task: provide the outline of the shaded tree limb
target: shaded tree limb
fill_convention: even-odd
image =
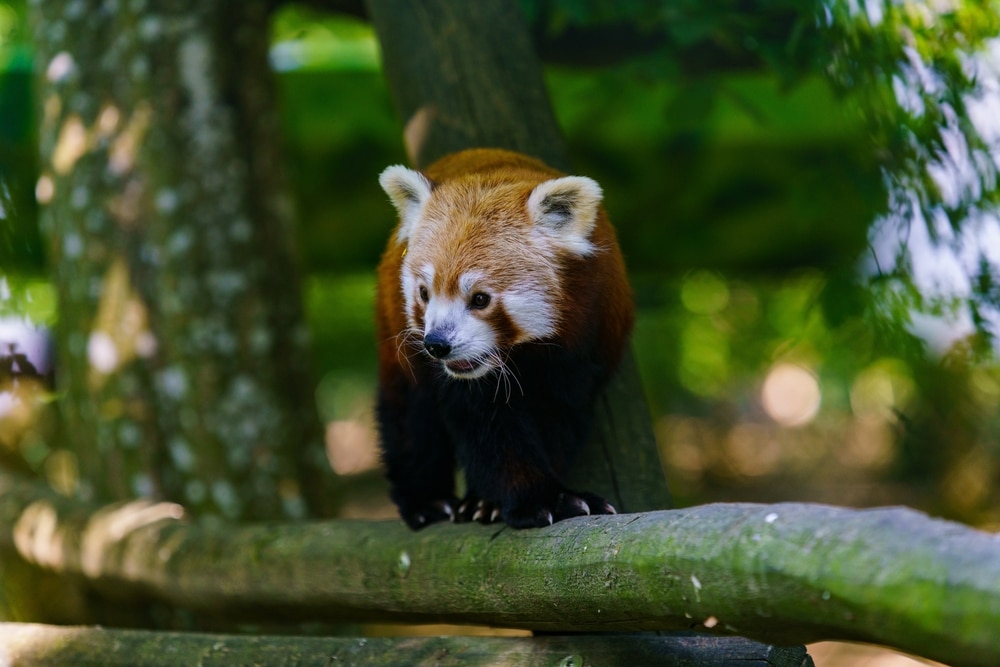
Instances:
[[[367,9],[382,48],[383,70],[405,130],[406,152],[415,166],[423,167],[448,154],[472,147],[497,147],[527,153],[560,170],[569,170],[567,151],[550,103],[541,68],[519,9],[512,0],[483,3],[465,3],[452,0],[430,0],[418,3],[401,3],[390,0],[366,0]]]
[[[989,665],[1000,652],[1000,542],[994,536],[902,508],[857,511],[809,504],[718,504],[680,510],[568,520],[545,529],[519,531],[475,525],[437,525],[414,534],[397,522],[338,521],[306,524],[257,524],[242,526],[184,522],[175,505],[134,502],[92,510],[10,474],[0,476],[0,546],[45,569],[82,579],[109,596],[149,596],[183,607],[236,616],[267,612],[269,617],[459,623],[521,628],[551,632],[675,630],[688,629],[739,635],[782,645],[829,639],[868,641],[957,665]]]
[[[723,73],[763,71],[772,65],[756,46],[759,41],[784,45],[793,39],[797,15],[779,8],[767,14],[767,19],[749,26],[744,21],[735,26],[725,20],[731,16],[719,12],[712,32],[693,42],[679,41],[672,33],[670,20],[659,21],[634,13],[622,12],[619,18],[585,24],[552,20],[552,3],[538,3],[537,14],[528,24],[530,38],[539,57],[545,64],[575,67],[601,67],[623,64],[643,58],[658,55],[676,69],[678,77],[696,77]],[[276,10],[287,4],[306,6],[314,10],[347,15],[361,20],[370,21],[370,15],[364,0],[272,0],[271,9]],[[801,65],[807,56],[791,48],[786,48],[787,66]]]
[[[197,664],[205,667],[250,664],[278,667],[288,665],[397,665],[404,654],[408,663],[447,666],[482,667],[547,664],[552,665],[647,665],[715,667],[811,667],[812,662],[803,648],[773,647],[737,637],[708,639],[698,636],[551,636],[536,638],[467,637],[335,638],[272,636],[251,636],[147,631],[0,623],[0,660],[7,664],[20,664],[19,659],[37,667],[72,664],[76,667],[152,667],[160,665]]]

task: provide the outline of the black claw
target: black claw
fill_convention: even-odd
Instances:
[[[400,508],[400,514],[407,526],[414,530],[420,530],[431,524],[448,520],[455,521],[455,513],[453,508],[456,503],[454,499],[446,498],[428,502],[405,504]]]
[[[446,501],[440,501],[435,504],[435,508],[445,515],[446,515],[448,519],[453,521],[455,514],[450,502]]]
[[[563,494],[560,498],[560,509],[559,514],[567,517],[587,515],[591,514],[590,508],[587,502],[582,498],[569,494]]]
[[[582,516],[609,514],[615,514],[616,510],[607,500],[595,494],[562,490],[550,496],[535,497],[531,499],[507,498],[496,502],[479,498],[471,494],[455,505],[458,509],[449,512],[450,506],[442,504],[442,511],[455,522],[468,522],[473,521],[486,525],[501,522],[515,528],[544,527],[565,519]]]
[[[595,494],[585,492],[578,494],[580,499],[586,502],[590,510],[590,514],[617,514],[617,511],[611,503],[605,499]]]

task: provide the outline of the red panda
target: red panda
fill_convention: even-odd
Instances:
[[[566,176],[525,155],[497,149],[471,149],[445,157],[421,173],[398,165],[386,168],[378,179],[400,216],[378,268],[376,323],[379,352],[378,422],[382,454],[392,498],[406,524],[415,530],[440,520],[494,522],[500,520],[515,528],[543,526],[573,516],[616,513],[611,503],[595,494],[567,489],[561,481],[588,436],[595,401],[622,357],[634,321],[634,305],[616,235],[601,205],[602,189],[590,177]],[[466,491],[461,501],[455,497],[455,467],[464,471]]]

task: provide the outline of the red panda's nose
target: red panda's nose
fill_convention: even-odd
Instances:
[[[451,350],[451,346],[445,337],[439,334],[433,332],[425,336],[423,343],[425,350],[433,357],[437,359],[443,359],[448,356]]]

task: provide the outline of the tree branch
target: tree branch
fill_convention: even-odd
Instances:
[[[770,643],[795,644],[822,639],[865,640],[958,665],[991,665],[1000,651],[996,620],[1000,615],[1000,542],[993,536],[902,508],[857,511],[814,505],[709,505],[682,510],[568,520],[545,529],[519,531],[475,525],[438,525],[413,534],[397,522],[338,521],[321,523],[231,525],[188,523],[178,517],[177,506],[133,503],[90,510],[12,475],[0,475],[0,549],[15,549],[25,560],[52,571],[83,578],[107,595],[149,595],[182,607],[234,615],[277,610],[296,617],[479,624],[557,632],[697,629],[749,637]]]
[[[767,60],[751,45],[761,41],[783,44],[788,42],[795,27],[791,22],[799,15],[774,11],[749,29],[744,21],[735,26],[726,22],[723,17],[715,17],[714,31],[693,43],[680,43],[672,36],[669,23],[644,22],[640,17],[623,12],[621,18],[586,24],[566,23],[553,30],[548,6],[528,25],[529,35],[540,60],[545,64],[575,67],[594,67],[611,66],[659,53],[676,65],[683,76],[692,77],[723,73],[760,71],[768,67]],[[372,20],[363,0],[271,0],[272,11],[289,4],[305,6],[317,11],[341,14],[367,21]],[[789,61],[796,54],[788,53]]]

